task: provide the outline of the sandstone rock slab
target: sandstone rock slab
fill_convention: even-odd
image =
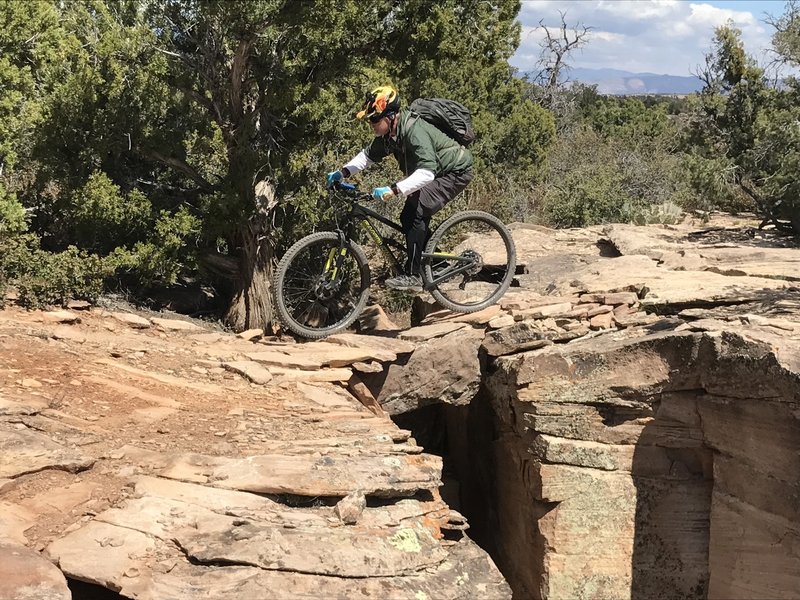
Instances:
[[[617,224],[605,227],[604,233],[623,255],[643,255],[661,262],[666,268],[677,270],[706,271],[737,276],[764,277],[791,281],[796,279],[800,262],[795,248],[785,246],[779,238],[757,240],[748,236],[739,237],[739,241],[723,242],[714,241],[714,233],[721,233],[720,228],[701,231],[684,228],[659,228]],[[734,240],[742,230],[731,229],[727,232]]]
[[[24,544],[28,541],[25,536],[25,531],[36,523],[36,514],[27,508],[18,504],[0,501],[0,542],[6,542],[20,544]]]
[[[261,363],[281,367],[308,370],[315,370],[322,367],[324,361],[317,357],[302,355],[294,355],[277,350],[249,352],[246,355],[251,362]]]
[[[464,405],[470,402],[480,387],[481,371],[478,349],[483,338],[483,331],[470,328],[430,341],[416,350],[406,365],[391,365],[378,398],[379,404],[390,414],[398,414],[438,402],[456,405]]]
[[[278,366],[306,369],[318,369],[324,367],[346,367],[353,363],[374,360],[381,362],[387,362],[396,360],[396,354],[389,350],[367,346],[357,347],[347,346],[325,342],[318,342],[314,343],[299,344],[274,350],[248,353],[249,359]]]
[[[496,304],[476,312],[463,314],[446,310],[431,313],[424,318],[420,325],[427,325],[443,321],[459,323],[467,323],[474,326],[486,325],[490,320],[498,316],[502,311],[500,305]]]
[[[492,319],[488,323],[488,327],[491,329],[499,329],[511,326],[516,322],[513,316],[509,314],[502,314]]]
[[[673,271],[659,266],[650,258],[639,255],[603,259],[595,265],[565,274],[555,282],[556,290],[563,293],[575,290],[573,283],[578,280],[586,292],[604,292],[629,288],[648,289],[641,302],[642,306],[656,312],[677,312],[688,306],[700,306],[721,303],[756,301],[768,291],[786,289],[791,285],[789,281],[759,277],[733,277],[706,271]]]
[[[6,429],[0,425],[0,477],[12,478],[50,468],[70,471],[74,473],[89,468],[94,463],[94,459],[87,456],[78,451],[67,448],[51,440],[50,437],[34,431]]]
[[[68,310],[58,310],[56,311],[48,311],[42,313],[42,317],[45,322],[56,323],[63,323],[67,324],[80,322],[80,316]]]
[[[352,525],[357,523],[363,512],[366,507],[366,496],[359,490],[350,494],[338,502],[334,508],[335,515],[345,524]]]
[[[58,565],[65,575],[114,590],[118,590],[124,596],[136,598],[136,595],[127,592],[127,586],[135,581],[141,573],[146,572],[146,560],[156,552],[157,544],[154,538],[141,532],[97,521],[91,521],[82,527],[51,543],[46,549],[46,555]]]
[[[414,343],[401,339],[393,337],[361,334],[345,333],[339,333],[326,338],[326,342],[354,348],[383,350],[397,354],[408,354],[414,351],[416,347]]]
[[[797,545],[787,540],[800,538],[800,528],[797,521],[783,518],[756,508],[736,498],[715,492],[712,497],[711,517],[711,546],[709,550],[709,598],[727,598],[739,600],[758,597],[791,600],[800,588],[800,552]]]
[[[263,329],[259,328],[255,328],[253,329],[249,329],[245,331],[238,333],[237,337],[244,340],[249,341],[264,335]]]
[[[71,341],[80,344],[85,343],[87,339],[86,333],[76,329],[70,325],[59,325],[52,331],[51,336],[54,340]]]
[[[391,497],[412,495],[418,491],[434,489],[440,485],[441,458],[429,455],[407,456],[356,455],[352,456],[329,454],[324,456],[302,455],[261,455],[242,458],[217,457],[193,454],[185,454],[171,459],[160,475],[168,478],[210,485],[223,488],[270,494],[290,494],[306,496],[345,496],[358,489],[369,495]]]
[[[300,370],[291,368],[275,366],[270,366],[269,370],[275,378],[276,383],[285,382],[346,382],[352,377],[352,370],[348,368],[326,368],[314,371]]]
[[[57,567],[37,553],[21,545],[11,544],[0,541],[0,598],[7,600],[70,600],[72,596],[68,588],[65,577]]]
[[[155,317],[150,320],[159,328],[166,331],[183,332],[199,332],[204,330],[204,328],[191,322],[183,320],[177,319],[155,318]]]
[[[126,324],[135,329],[146,329],[152,327],[152,323],[148,319],[132,313],[120,312],[113,312],[109,315],[116,320]]]
[[[257,495],[143,476],[136,483],[136,497],[107,510],[90,522],[48,546],[48,553],[69,576],[119,590],[122,595],[139,600],[198,598],[198,594],[217,599],[256,597],[294,598],[301,597],[369,598],[386,596],[417,600],[424,589],[427,597],[460,599],[488,593],[497,598],[509,598],[509,592],[491,561],[467,538],[456,544],[439,542],[439,529],[447,526],[454,516],[441,502],[407,499],[362,511],[355,524],[343,526],[334,509],[326,507],[303,509],[291,508]],[[109,555],[102,561],[98,555],[105,548]]]
[[[372,577],[355,580],[345,578],[266,570],[256,567],[233,565],[213,568],[172,561],[169,569],[152,569],[135,578],[126,578],[119,573],[112,589],[122,588],[123,594],[136,600],[197,600],[199,593],[215,600],[239,600],[265,597],[277,600],[287,600],[299,598],[330,598],[354,600],[371,600],[375,598],[389,598],[400,600],[440,599],[445,600],[463,600],[467,598],[482,597],[500,600],[510,599],[511,592],[491,560],[470,540],[466,539],[450,547],[447,559],[433,569],[404,577]],[[89,576],[73,575],[86,580],[93,576],[90,566],[84,563],[82,572]]]
[[[541,348],[552,344],[553,340],[568,339],[562,332],[544,330],[532,321],[523,321],[506,327],[487,333],[483,341],[482,346],[488,355],[495,357]]]
[[[367,307],[361,314],[358,319],[359,324],[361,331],[386,332],[392,332],[400,330],[400,327],[391,320],[380,305],[375,304]]]
[[[563,464],[613,471],[619,470],[631,472],[635,448],[635,445],[615,445],[589,441],[555,437],[540,433],[535,439],[531,447],[535,456],[548,463]]]
[[[445,322],[415,327],[402,332],[397,336],[401,339],[417,342],[424,342],[436,338],[441,337],[468,327],[466,323],[458,323]]]
[[[37,414],[48,407],[47,401],[40,397],[36,397],[32,396],[25,399],[19,399],[13,400],[0,396],[0,416],[27,415]]]
[[[269,383],[273,378],[273,374],[267,369],[258,363],[253,361],[232,361],[223,363],[223,367],[228,370],[239,374],[254,383],[262,385]]]

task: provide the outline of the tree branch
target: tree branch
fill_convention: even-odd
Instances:
[[[252,40],[246,39],[240,41],[233,58],[230,73],[231,90],[229,99],[230,107],[230,114],[235,125],[240,125],[244,111],[243,102],[243,90],[245,82],[244,75],[247,70],[250,57],[250,52],[252,45]]]
[[[559,10],[560,22],[557,34],[544,24],[544,20],[540,20],[539,27],[544,30],[545,38],[541,43],[542,49],[538,63],[541,69],[535,80],[544,88],[545,104],[551,104],[555,95],[562,83],[560,79],[562,71],[568,67],[566,61],[572,52],[588,43],[588,37],[592,28],[579,23],[570,28],[566,22],[566,13]]]
[[[217,187],[208,181],[194,168],[181,159],[164,155],[155,150],[149,149],[145,149],[141,152],[148,158],[155,160],[173,168],[187,176],[198,184],[206,192],[214,191]]]

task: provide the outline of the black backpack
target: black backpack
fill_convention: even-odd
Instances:
[[[469,109],[456,101],[436,98],[431,99],[419,98],[410,103],[409,109],[424,120],[433,125],[463,146],[468,146],[473,143],[476,137],[471,124],[471,114]]]

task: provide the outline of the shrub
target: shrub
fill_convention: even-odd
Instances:
[[[683,209],[678,205],[673,202],[665,202],[665,203],[647,206],[633,207],[635,206],[626,207],[629,222],[639,225],[656,224],[675,224],[681,221],[683,217]]]
[[[21,305],[29,307],[39,307],[49,305],[62,305],[72,298],[95,300],[102,291],[104,278],[113,274],[115,267],[112,260],[92,255],[71,246],[62,252],[56,253],[47,252],[41,249],[39,238],[31,233],[8,238],[0,242],[0,276],[7,284],[15,286]]]
[[[670,146],[671,133],[665,130],[651,136],[639,136],[632,130],[619,131],[617,136],[608,137],[587,126],[566,134],[558,143],[551,156],[550,170],[544,184],[538,187],[541,214],[546,223],[556,227],[582,227],[605,222],[648,222],[653,219],[674,219],[674,209],[664,206],[685,206],[694,202],[695,195],[690,188],[683,171],[680,157],[672,152]]]
[[[0,241],[6,237],[23,232],[26,228],[25,211],[23,207],[17,200],[15,195],[7,192],[4,187],[0,183]]]

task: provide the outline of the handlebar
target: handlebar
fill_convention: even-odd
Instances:
[[[372,199],[372,195],[370,193],[361,191],[356,184],[348,183],[340,181],[337,181],[329,188],[330,192],[334,193],[338,192],[342,195],[354,199],[361,199],[363,200]]]

